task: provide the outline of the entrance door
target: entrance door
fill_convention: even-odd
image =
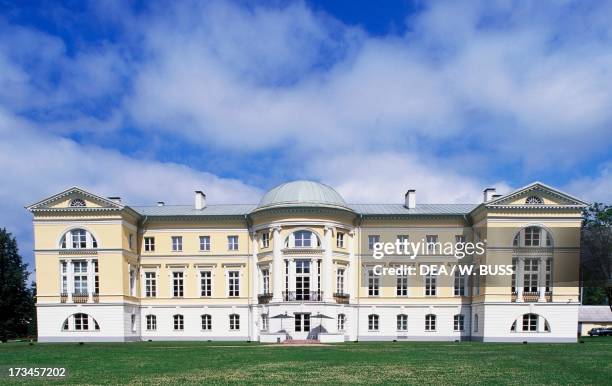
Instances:
[[[295,313],[295,333],[293,338],[299,340],[303,340],[307,339],[310,328],[310,313]]]

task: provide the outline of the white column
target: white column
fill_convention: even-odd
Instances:
[[[273,289],[273,296],[272,301],[277,302],[282,301],[282,293],[284,286],[284,282],[283,278],[284,272],[284,267],[282,255],[282,242],[280,233],[281,229],[279,225],[273,228],[273,265],[272,269],[273,279],[272,283]]]
[[[524,258],[520,256],[517,260],[516,284],[517,296],[516,302],[523,302],[523,298],[524,276]]]
[[[541,302],[545,302],[545,269],[546,261],[544,258],[540,258],[538,262],[539,263],[538,268],[538,283],[539,297],[538,301]]]
[[[67,302],[73,302],[74,282],[74,269],[73,264],[71,259],[67,260],[67,287],[68,295]]]
[[[258,304],[259,284],[259,279],[258,256],[257,258],[259,245],[258,246],[257,232],[252,232],[251,236],[253,252],[252,253],[252,259],[250,275],[251,285],[251,300],[253,304]]]
[[[324,253],[322,265],[322,282],[323,300],[331,302],[333,301],[332,278],[333,273],[332,250],[333,246],[332,243],[332,239],[333,227],[329,226],[325,226],[324,231]]]
[[[93,302],[94,282],[94,267],[92,259],[90,258],[91,259],[87,259],[87,284],[88,298],[88,302]]]

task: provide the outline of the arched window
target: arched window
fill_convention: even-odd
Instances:
[[[298,230],[289,235],[285,242],[285,247],[290,248],[317,248],[321,246],[320,240],[316,233],[309,230]]]
[[[527,332],[531,333],[542,332],[550,332],[551,330],[549,323],[545,318],[538,314],[532,313],[526,313],[516,320],[514,320],[509,331],[514,332]]]
[[[97,241],[93,235],[85,229],[78,228],[67,231],[60,240],[60,249],[91,249],[98,248]]]
[[[76,313],[66,318],[62,325],[62,331],[99,331],[100,327],[97,321],[91,316],[87,314],[83,313]]]
[[[156,315],[146,315],[146,330],[149,331],[155,331],[157,326],[157,324]]]
[[[77,198],[71,200],[69,205],[71,206],[69,207],[85,207],[86,205],[85,201],[83,199]]]
[[[345,314],[338,314],[337,319],[337,327],[338,331],[345,331],[345,328],[346,318]]]
[[[229,317],[230,326],[230,330],[240,330],[240,315],[236,314],[230,314]]]
[[[425,317],[425,330],[428,331],[435,331],[436,329],[436,315],[432,314],[427,314]]]
[[[530,196],[526,199],[525,203],[531,205],[540,205],[544,204],[544,202],[542,198],[538,196]]]
[[[207,331],[211,330],[212,328],[212,318],[210,314],[204,314],[202,315],[201,316],[201,324],[202,330]]]
[[[408,315],[402,314],[398,314],[396,318],[397,326],[397,331],[407,331],[408,329]]]
[[[379,329],[379,315],[374,314],[370,314],[369,316],[368,314],[368,330],[371,331],[378,331]]]
[[[521,229],[515,236],[513,240],[513,246],[518,247],[552,247],[553,242],[552,237],[549,231],[541,227],[537,226],[528,226],[528,227]]]
[[[173,315],[173,326],[175,331],[180,331],[184,330],[184,319],[183,315],[177,314],[175,315]]]

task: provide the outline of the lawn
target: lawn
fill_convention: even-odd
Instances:
[[[0,384],[16,383],[14,378],[7,378],[7,367],[67,367],[68,378],[46,382],[102,384],[135,383],[160,384],[236,383],[243,384],[298,383],[360,383],[463,384],[610,384],[612,380],[612,337],[584,338],[585,344],[486,344],[473,342],[445,343],[421,342],[351,343],[313,347],[299,347],[250,343],[204,342],[148,342],[113,344],[45,344],[9,343],[0,345],[0,367],[3,373]]]

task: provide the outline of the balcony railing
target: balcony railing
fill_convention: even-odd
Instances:
[[[546,302],[552,302],[552,291],[546,291],[545,294],[545,298]]]
[[[516,291],[512,291],[511,294],[511,302],[516,302],[518,297],[518,292]]]
[[[270,293],[264,293],[258,295],[258,304],[268,304],[272,298],[273,295]]]
[[[69,293],[60,293],[60,301],[61,303],[65,303],[67,302],[68,294]]]
[[[309,302],[318,301],[322,301],[323,297],[323,293],[318,291],[302,292],[291,291],[287,292],[286,291],[282,293],[284,301],[311,301]]]
[[[72,294],[72,299],[74,303],[87,303],[89,296],[87,292],[76,292]]]
[[[336,302],[340,304],[348,304],[349,302],[350,295],[346,293],[334,293],[333,296]]]
[[[526,302],[538,302],[539,298],[539,292],[523,292],[523,301]]]

